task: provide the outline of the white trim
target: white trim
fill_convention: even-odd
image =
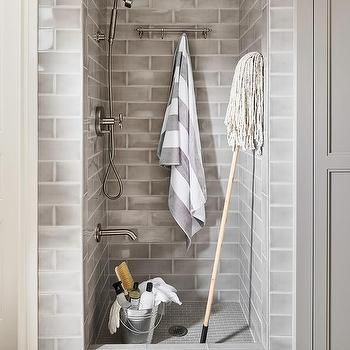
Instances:
[[[38,156],[38,126],[37,117],[38,113],[37,100],[37,31],[38,5],[37,0],[21,0],[21,74],[21,88],[19,92],[21,99],[21,123],[20,138],[21,142],[20,151],[21,166],[20,213],[20,258],[19,265],[18,318],[18,349],[29,350],[38,350],[38,275],[37,271],[38,249],[37,219],[38,203],[37,189],[38,178],[37,174]]]
[[[314,45],[313,0],[297,0],[297,7],[297,177],[296,240],[296,308],[295,313],[296,349],[310,350],[314,349],[313,340],[313,238],[313,208],[314,194],[313,187],[314,175],[313,164],[314,160],[313,149],[314,128],[313,91],[314,70],[313,53]]]

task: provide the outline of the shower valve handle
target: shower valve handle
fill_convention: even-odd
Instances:
[[[119,113],[118,116],[118,123],[121,130],[123,127],[124,117],[123,113]]]

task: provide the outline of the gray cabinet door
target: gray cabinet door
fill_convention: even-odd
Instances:
[[[350,349],[350,201],[350,18],[350,0],[314,0],[314,7],[314,121],[314,154],[315,164],[314,175],[314,324],[314,349],[321,350],[341,350]]]

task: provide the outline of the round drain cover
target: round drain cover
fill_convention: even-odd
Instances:
[[[177,337],[181,337],[185,336],[188,332],[187,328],[181,325],[173,325],[175,326],[171,326],[168,330],[168,333],[173,336]]]

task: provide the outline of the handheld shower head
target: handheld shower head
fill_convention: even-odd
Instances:
[[[112,8],[110,25],[109,30],[108,40],[111,44],[115,38],[116,29],[117,23],[118,1],[119,0],[114,0],[113,8]],[[134,0],[123,0],[124,2],[125,7],[130,8],[132,7],[133,1]]]

